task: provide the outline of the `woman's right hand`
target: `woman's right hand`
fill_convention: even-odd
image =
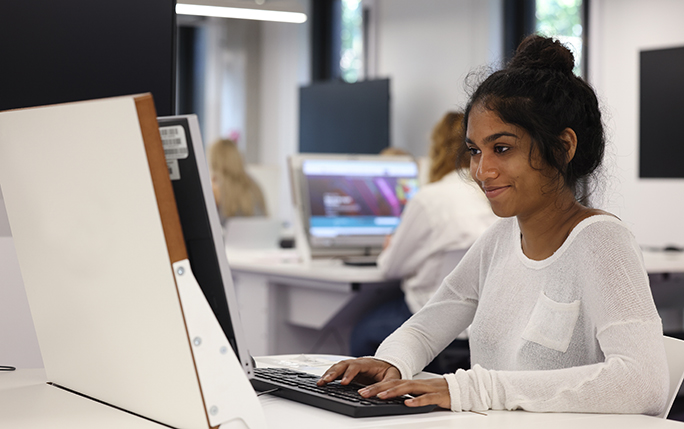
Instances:
[[[317,382],[317,385],[321,386],[333,381],[339,379],[341,384],[346,385],[354,381],[363,384],[372,384],[381,381],[397,380],[402,378],[398,369],[392,365],[386,362],[372,358],[358,358],[341,361],[335,364],[330,367]]]

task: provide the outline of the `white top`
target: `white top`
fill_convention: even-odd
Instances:
[[[482,233],[498,219],[493,213],[484,193],[473,183],[464,181],[456,170],[437,181],[423,186],[407,204],[402,215],[401,222],[397,228],[388,247],[379,255],[377,263],[379,269],[386,278],[404,279],[402,286],[409,309],[414,313],[424,306],[437,289],[446,275],[459,263],[450,255],[450,251],[469,248]]]
[[[376,356],[395,365],[405,379],[420,371],[444,347],[471,322],[470,341],[472,369],[445,376],[449,386],[452,410],[518,409],[537,411],[659,414],[665,405],[668,389],[668,372],[662,337],[662,325],[653,302],[639,247],[630,231],[616,218],[606,215],[588,217],[576,226],[564,243],[551,257],[541,261],[529,260],[521,250],[520,231],[515,218],[503,219],[487,231],[473,246],[425,307],[381,344]]]

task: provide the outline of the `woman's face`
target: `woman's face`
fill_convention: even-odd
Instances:
[[[558,197],[557,186],[552,182],[553,172],[537,155],[530,156],[532,141],[528,132],[518,126],[503,122],[495,112],[476,105],[472,109],[468,119],[466,141],[471,154],[470,169],[471,175],[485,193],[495,214],[500,217],[528,217],[541,212],[555,202]]]

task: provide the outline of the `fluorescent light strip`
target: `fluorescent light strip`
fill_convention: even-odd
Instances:
[[[245,19],[294,23],[304,23],[307,19],[306,14],[297,12],[289,12],[268,10],[213,6],[189,4],[178,3],[176,6],[176,13],[182,15],[191,15],[241,19]]]

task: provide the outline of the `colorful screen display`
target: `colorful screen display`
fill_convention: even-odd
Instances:
[[[418,172],[416,163],[411,161],[353,160],[305,160],[301,166],[307,184],[309,211],[309,233],[314,242],[317,238],[322,244],[331,238],[349,236],[382,236],[391,234],[398,224],[405,205],[418,189]]]

